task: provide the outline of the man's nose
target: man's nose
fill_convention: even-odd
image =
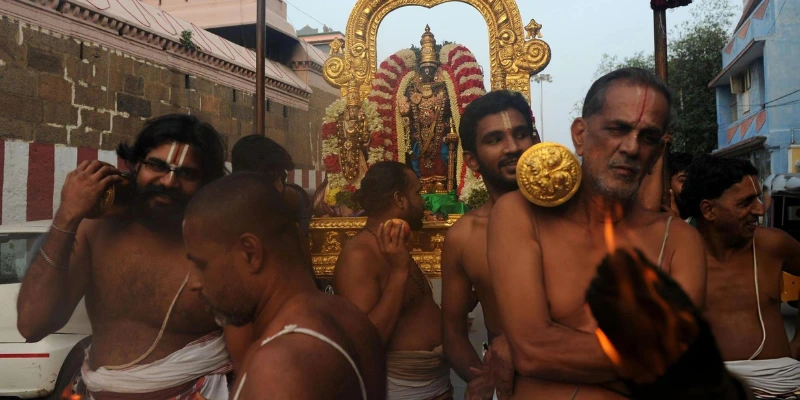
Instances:
[[[187,285],[188,289],[193,292],[200,292],[203,286],[201,277],[199,272],[194,268],[190,271]]]
[[[763,203],[759,200],[757,200],[755,205],[753,208],[752,213],[755,215],[760,217],[765,215],[765,207]]]
[[[515,137],[511,136],[510,136],[505,139],[503,150],[505,154],[511,154],[516,153],[520,151],[521,147]]]
[[[620,147],[620,150],[625,153],[631,155],[638,155],[640,147],[639,140],[639,131],[632,131],[627,135],[622,138],[622,143]]]
[[[180,186],[180,184],[179,180],[172,171],[171,171],[166,174],[160,178],[160,181],[163,186],[169,188],[176,188]]]

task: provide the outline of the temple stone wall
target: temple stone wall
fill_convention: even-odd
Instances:
[[[131,141],[148,118],[170,113],[185,113],[195,115],[216,127],[224,136],[230,149],[237,139],[254,132],[254,98],[253,93],[202,77],[168,63],[154,61],[94,42],[71,37],[4,15],[0,15],[0,140],[14,140],[107,150],[112,150],[122,141]],[[319,77],[309,73],[306,78],[313,91],[306,110],[286,106],[275,100],[269,100],[266,116],[267,135],[286,146],[293,156],[298,168],[308,170],[320,169],[320,129],[325,107],[336,99],[338,92],[330,87]],[[214,76],[214,66],[209,65],[205,77]]]

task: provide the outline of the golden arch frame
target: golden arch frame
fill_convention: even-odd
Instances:
[[[368,96],[377,67],[377,32],[382,21],[391,11],[408,6],[421,6],[429,8],[445,3],[458,2],[469,4],[481,13],[486,22],[489,34],[491,90],[506,89],[522,92],[530,100],[530,78],[541,71],[549,64],[551,57],[551,47],[541,39],[541,25],[532,20],[524,28],[518,6],[514,0],[358,0],[351,13],[347,25],[344,45],[337,39],[331,46],[330,58],[326,62],[323,69],[324,78],[331,84],[341,89],[342,97],[347,97],[349,89],[350,97],[358,96],[361,100]]]

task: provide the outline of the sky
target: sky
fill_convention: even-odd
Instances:
[[[537,121],[537,128],[546,141],[554,141],[573,149],[569,131],[574,104],[583,98],[591,84],[599,63],[604,53],[622,58],[641,52],[652,53],[654,42],[652,11],[647,0],[521,0],[517,2],[524,25],[533,18],[542,26],[542,39],[550,45],[552,53],[551,63],[541,73],[551,75],[553,83],[543,83],[541,103],[539,85],[533,81],[531,91],[532,105]],[[453,1],[430,9],[414,6],[397,9],[386,16],[379,27],[377,43],[378,51],[378,63],[398,50],[410,47],[412,43],[417,45],[427,23],[439,43],[446,40],[464,45],[472,51],[486,72],[486,87],[489,88],[489,63],[488,32],[485,21],[478,11],[468,4]],[[288,20],[298,30],[307,25],[313,28],[322,28],[322,24],[344,33],[355,0],[287,0]],[[676,31],[675,27],[691,18],[691,10],[700,0],[695,0],[693,4],[668,11],[667,16],[668,36]],[[731,0],[732,5],[738,7],[737,15],[741,14],[741,0]]]

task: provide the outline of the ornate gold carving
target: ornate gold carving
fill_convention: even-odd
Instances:
[[[392,11],[405,6],[420,6],[431,8],[437,5],[454,1],[459,1],[472,5],[483,16],[488,28],[491,77],[493,90],[506,88],[519,91],[530,97],[530,76],[543,70],[550,61],[550,47],[541,39],[541,25],[532,20],[523,30],[522,19],[515,0],[358,0],[349,17],[345,37],[347,51],[341,52],[341,46],[335,51],[331,47],[331,57],[325,62],[324,75],[327,81],[333,85],[342,88],[342,97],[346,94],[345,85],[353,79],[360,88],[360,95],[362,99],[368,95],[377,64],[377,53],[376,42],[378,29],[383,19]]]
[[[330,47],[329,55],[333,56],[334,55],[339,55],[343,54],[342,47],[343,49],[343,42],[338,38],[334,38],[334,40],[330,43],[329,47]]]
[[[341,244],[338,239],[338,232],[335,231],[331,232],[326,232],[325,237],[325,241],[322,246],[322,253],[334,253],[338,254],[342,249]]]
[[[558,206],[569,200],[576,192],[580,185],[582,177],[580,163],[576,156],[564,146],[549,142],[542,142],[528,149],[521,157],[518,163],[517,176],[518,184],[522,193],[529,201],[540,206],[549,207]]]
[[[442,250],[445,237],[442,233],[437,233],[431,237],[431,247],[435,250]]]
[[[332,277],[338,255],[341,250],[340,233],[350,238],[363,228],[367,218],[359,217],[353,218],[313,218],[310,224],[310,236],[323,243],[319,252],[312,249],[312,260],[316,276],[319,278]],[[459,219],[462,215],[450,215],[447,221],[425,221],[422,230],[413,232],[410,240],[413,249],[412,256],[426,275],[430,277],[441,277],[440,265],[441,255],[441,248],[446,230]],[[333,251],[338,247],[339,250]]]
[[[530,40],[540,38],[542,37],[541,31],[542,25],[537,23],[533,18],[525,28],[526,33],[526,40]]]

